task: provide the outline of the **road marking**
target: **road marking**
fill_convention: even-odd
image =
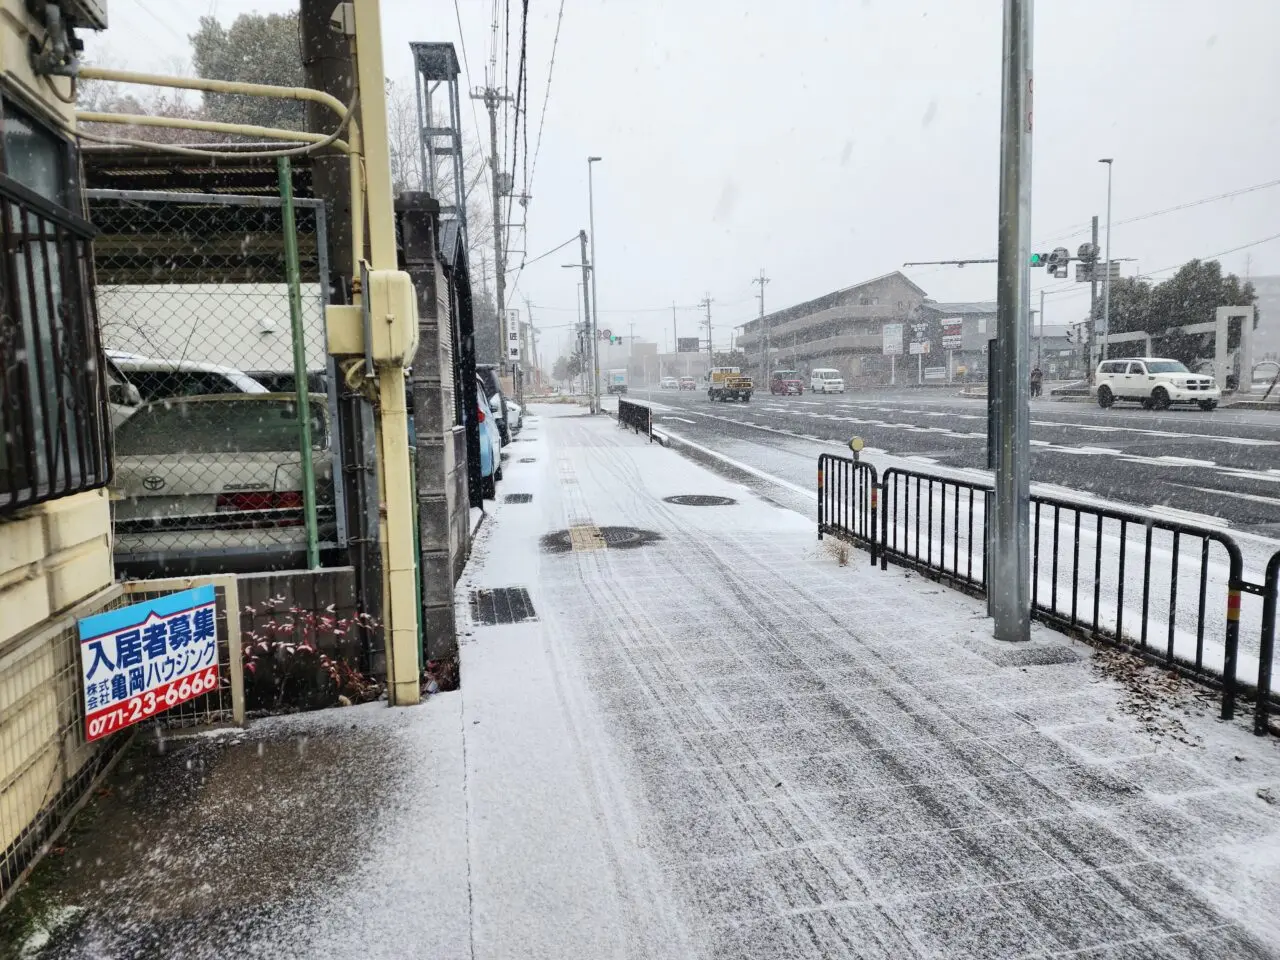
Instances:
[[[817,490],[805,488],[767,473],[749,465],[689,440],[679,435],[668,432],[667,436],[675,441],[728,464],[739,470],[776,484],[816,501],[818,497]]]
[[[676,416],[668,416],[670,415],[659,418],[665,421],[668,420],[673,420],[691,424],[696,424],[696,421]]]
[[[1156,459],[1162,462],[1190,466],[1214,467],[1218,466],[1215,461],[1192,458],[1188,458],[1172,455],[1159,455]]]
[[[1205,488],[1191,485],[1174,483],[1173,485],[1187,489],[1210,494],[1232,497],[1238,499],[1266,504],[1273,507],[1280,507],[1280,499],[1266,496],[1235,491],[1221,490],[1210,488]]]

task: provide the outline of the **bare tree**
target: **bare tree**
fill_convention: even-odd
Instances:
[[[413,90],[388,78],[386,82],[389,148],[394,191],[428,189],[427,177],[422,165],[417,99]],[[464,135],[462,140],[463,158],[462,169],[466,182],[463,190],[467,212],[468,240],[468,256],[472,264],[479,261],[481,251],[491,251],[493,240],[492,217],[483,183],[489,175],[488,161],[479,145]],[[454,192],[453,171],[450,165],[442,164],[437,170],[436,199],[451,199]]]

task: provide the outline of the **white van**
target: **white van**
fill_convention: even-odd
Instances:
[[[833,368],[817,368],[811,371],[810,390],[814,393],[838,393],[843,394],[845,390],[845,384],[841,372]]]

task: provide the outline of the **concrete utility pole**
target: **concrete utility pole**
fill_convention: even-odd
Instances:
[[[591,412],[597,415],[600,411],[599,388],[600,369],[599,364],[598,315],[598,290],[596,284],[597,266],[595,240],[593,182],[593,164],[603,159],[598,156],[589,156],[587,160],[589,185],[589,224],[591,248],[591,299],[593,303],[592,324],[592,347],[595,382]]]
[[[1084,351],[1086,379],[1092,382],[1094,366],[1093,360],[1094,344],[1094,331],[1096,323],[1098,292],[1096,261],[1096,252],[1098,247],[1099,233],[1099,216],[1093,215],[1091,225],[1091,238],[1092,248],[1095,253],[1094,260],[1091,265],[1090,294],[1091,298],[1090,321],[1088,327],[1090,335],[1089,347]]]
[[[1036,366],[1040,368],[1043,373],[1043,346],[1045,315],[1045,292],[1042,288],[1040,292],[1039,327],[1037,349],[1037,361]]]
[[[714,361],[714,352],[712,334],[711,303],[714,302],[708,293],[698,305],[705,308],[706,314],[706,324],[708,332],[708,344],[709,370],[715,366]]]
[[[505,290],[505,260],[503,236],[504,224],[501,208],[502,198],[511,192],[509,178],[501,168],[499,160],[497,115],[500,104],[513,101],[511,95],[490,86],[473,90],[470,98],[483,101],[489,115],[490,137],[490,154],[492,205],[492,223],[494,238],[495,262],[495,280],[498,334],[498,368],[504,376],[508,372]]]
[[[759,277],[753,278],[752,282],[759,285],[759,291],[757,295],[759,300],[759,315],[762,356],[761,365],[761,377],[762,381],[768,378],[770,346],[769,334],[765,326],[764,289],[770,279],[765,274],[764,268],[761,268]]]
[[[594,271],[594,265],[587,262],[587,233],[583,229],[580,233],[580,253],[582,276],[582,289],[584,314],[587,318],[587,336],[592,360],[591,367],[593,378],[589,393],[591,413],[598,413],[600,408],[599,385],[600,374],[599,369],[598,333],[594,319],[590,294],[591,285],[589,273]]]
[[[1098,161],[1107,165],[1107,186],[1106,235],[1105,270],[1103,282],[1104,292],[1104,330],[1102,340],[1102,351],[1099,359],[1106,359],[1109,336],[1109,314],[1111,283],[1111,210],[1113,158],[1105,158]]]
[[[673,301],[672,306],[673,328],[673,353],[678,355],[679,351],[679,343],[677,323],[677,310],[675,302]]]
[[[1008,641],[1030,640],[1029,447],[1029,359],[1030,227],[1033,105],[1032,35],[1032,0],[1003,0],[1002,81],[998,240],[998,291],[997,324],[1001,356],[997,371],[996,448],[994,506],[987,580],[988,599],[996,639]]]

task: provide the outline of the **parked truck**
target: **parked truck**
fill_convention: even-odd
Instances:
[[[608,394],[626,395],[628,389],[626,369],[612,369],[607,371],[606,376],[606,389]]]

